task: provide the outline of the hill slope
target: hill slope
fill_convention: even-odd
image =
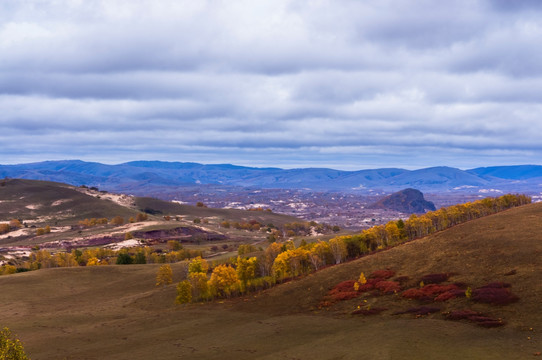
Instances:
[[[175,295],[175,284],[165,288],[154,288],[157,265],[49,269],[0,277],[0,309],[3,325],[9,326],[23,341],[29,354],[37,359],[135,359],[188,357],[194,359],[266,359],[289,358],[312,359],[528,359],[541,351],[542,312],[540,308],[542,261],[542,204],[532,204],[463,224],[443,232],[338,266],[324,269],[301,279],[283,284],[254,296],[221,302],[176,307],[172,302]],[[495,329],[480,328],[467,323],[446,321],[437,315],[419,318],[387,313],[371,317],[353,317],[348,315],[356,303],[340,303],[329,310],[319,309],[319,304],[327,291],[340,281],[357,278],[361,271],[366,272],[390,268],[414,281],[427,273],[454,272],[453,280],[479,286],[492,281],[505,281],[512,284],[512,291],[521,299],[516,303],[494,308],[480,303],[476,309],[504,317],[508,325]],[[401,302],[410,307],[411,301],[396,299],[390,294],[388,300],[382,297],[366,298],[376,306],[382,301],[386,307]],[[175,281],[179,280],[180,264],[173,264]],[[514,275],[504,276],[512,270],[516,270]],[[38,296],[28,296],[29,289]]]

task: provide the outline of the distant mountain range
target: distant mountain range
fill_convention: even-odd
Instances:
[[[304,189],[319,191],[361,192],[380,191],[394,192],[406,188],[414,188],[426,192],[458,191],[474,193],[515,192],[538,193],[542,191],[542,165],[528,165],[488,167],[465,170],[448,167],[434,167],[416,170],[392,168],[352,171],[344,171],[322,168],[289,169],[244,167],[229,164],[207,165],[195,163],[148,161],[137,161],[114,165],[76,160],[64,160],[12,165],[0,165],[0,177],[20,178],[61,182],[76,185],[96,186],[103,190],[123,192],[142,195],[151,190],[155,193],[161,189],[201,185],[247,187],[257,188]]]

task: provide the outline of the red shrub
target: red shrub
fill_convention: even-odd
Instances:
[[[332,288],[329,292],[330,296],[333,293],[345,292],[349,292],[354,291],[354,285],[355,281],[353,280],[347,280],[349,281],[344,281],[338,284]]]
[[[484,321],[476,322],[476,325],[483,327],[490,328],[504,326],[505,324],[506,323],[501,320],[492,319]]]
[[[420,299],[426,296],[424,294],[419,288],[410,288],[412,289],[408,289],[402,292],[401,296],[405,298],[412,299]]]
[[[392,277],[395,275],[395,271],[391,270],[376,270],[378,271],[374,271],[370,276],[370,278],[385,279],[387,279]]]
[[[331,300],[335,302],[340,301],[342,301],[352,299],[357,297],[361,294],[355,291],[351,291],[349,292],[341,292],[334,294],[331,295]]]
[[[481,313],[470,310],[456,310],[458,311],[453,311],[446,315],[446,319],[451,320],[466,320],[475,324],[479,326],[488,328],[493,327],[497,327],[505,325],[502,319],[498,319],[492,318]]]
[[[472,300],[478,302],[491,304],[496,305],[506,305],[518,301],[519,299],[516,295],[512,294],[508,289],[504,288],[487,288],[478,288],[473,291]]]
[[[437,296],[434,300],[435,301],[442,302],[440,301],[445,301],[459,297],[465,297],[465,291],[460,289],[456,289],[454,290],[450,290],[443,293]]]
[[[345,300],[351,299],[359,296],[361,294],[354,290],[354,286],[355,282],[354,280],[347,280],[349,281],[344,281],[338,284],[329,291],[327,295],[324,299],[324,303],[328,303],[330,304],[325,306],[330,306],[332,303]]]
[[[398,282],[394,281],[379,281],[379,282],[375,284],[375,288],[379,290],[383,293],[386,294],[398,292],[401,290],[400,284]]]
[[[426,284],[439,284],[445,281],[447,281],[450,276],[450,274],[446,273],[438,273],[434,274],[429,274],[422,277],[421,280],[422,281]]]
[[[426,298],[433,299],[438,295],[445,293],[445,292],[458,290],[457,286],[452,284],[446,285],[430,284],[420,288],[412,288],[404,291],[402,294],[403,297],[411,299],[422,299]]]
[[[386,308],[372,308],[370,309],[359,309],[355,310],[350,314],[355,315],[365,315],[363,316],[370,315],[375,315],[379,314],[384,311],[388,309]]]
[[[366,292],[374,289],[374,284],[367,282],[366,284],[360,285],[358,291],[361,292]]]

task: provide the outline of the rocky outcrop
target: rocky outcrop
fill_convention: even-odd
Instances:
[[[423,193],[416,189],[408,188],[392,194],[377,202],[369,206],[369,208],[387,209],[407,213],[423,213],[436,210],[435,206],[432,202],[425,200]]]

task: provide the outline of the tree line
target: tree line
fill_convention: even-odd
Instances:
[[[311,243],[302,242],[297,248],[292,240],[279,243],[274,241],[260,255],[249,257],[243,255],[248,253],[244,247],[237,258],[230,259],[229,263],[218,265],[211,269],[205,259],[195,258],[189,264],[188,276],[177,285],[178,293],[176,303],[183,303],[209,300],[218,297],[227,297],[239,295],[252,291],[262,290],[286,279],[310,273],[323,267],[344,262],[372,252],[401,244],[465,222],[532,202],[529,196],[508,194],[495,198],[489,198],[443,208],[421,215],[412,215],[406,220],[391,221],[384,225],[378,225],[353,235],[335,237],[326,242],[322,241]]]

